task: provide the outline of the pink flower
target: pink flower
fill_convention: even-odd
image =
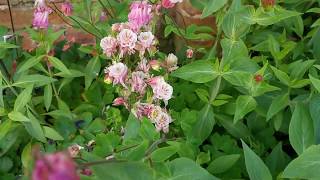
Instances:
[[[154,105],[153,104],[149,104],[143,103],[138,102],[136,105],[136,112],[134,113],[138,119],[141,119],[142,117],[146,117],[150,118],[150,116],[154,107]]]
[[[117,40],[113,37],[109,36],[107,37],[105,37],[101,40],[100,45],[100,46],[103,50],[104,54],[106,54],[107,57],[111,57],[117,50],[117,46],[118,44]]]
[[[119,106],[127,104],[126,103],[125,99],[123,97],[119,97],[115,99],[114,98],[113,105],[114,106]]]
[[[173,3],[169,0],[162,0],[162,6],[167,9],[174,7],[175,4]]]
[[[71,157],[67,155],[68,154],[61,152],[60,152],[52,154],[42,155],[37,159],[35,163],[35,167],[32,173],[32,180],[80,180],[80,177],[77,175],[76,170],[76,166]]]
[[[160,62],[157,60],[151,60],[149,63],[149,64],[153,70],[159,71],[160,67]]]
[[[137,41],[137,36],[132,30],[128,29],[124,29],[118,34],[117,38],[119,42],[120,46],[120,57],[123,57],[124,54],[128,52],[129,54],[133,54],[134,53],[134,49]]]
[[[140,71],[135,71],[137,72],[133,72],[131,76],[132,76],[131,84],[132,90],[132,91],[137,92],[141,95],[143,95],[145,92],[145,88],[146,90],[147,84],[146,85],[145,80],[146,76],[144,72]]]
[[[142,46],[142,47],[146,49],[151,47],[154,42],[154,34],[153,36],[152,32],[148,31],[149,32],[141,32],[138,37],[139,42]]]
[[[102,22],[106,21],[107,19],[107,17],[106,12],[101,12],[99,20]]]
[[[63,3],[61,6],[61,10],[65,16],[71,16],[72,15],[73,7],[71,3],[67,2]]]
[[[178,63],[178,59],[174,54],[170,53],[167,57],[165,61],[166,68],[167,68],[169,72],[176,70],[178,68],[177,63]]]
[[[154,95],[154,99],[155,98],[162,100],[167,104],[167,101],[171,99],[172,98],[173,90],[172,86],[165,82],[164,78],[160,76],[156,76],[158,77],[154,77],[148,80],[148,84],[152,87]]]
[[[113,79],[113,84],[121,84],[125,87],[126,87],[124,83],[126,79],[128,71],[128,69],[126,65],[120,62],[119,62],[107,68],[107,72],[109,76]]]
[[[192,49],[188,49],[186,52],[187,59],[188,57],[189,59],[192,58],[194,53]]]
[[[176,3],[180,3],[184,1],[182,0],[162,0],[162,6],[167,9],[174,7]]]
[[[147,64],[147,61],[144,57],[139,63],[137,69],[137,70],[142,71],[145,73],[148,73],[150,68],[150,66],[151,65]]]
[[[46,0],[35,0],[35,4],[34,4],[36,8],[46,8],[47,7],[46,2]]]
[[[128,18],[130,25],[133,30],[138,31],[142,26],[147,25],[148,25],[150,21],[152,18],[152,5],[148,4],[148,2],[146,1],[136,1],[132,3],[130,8],[130,12],[128,16]]]
[[[44,8],[39,8],[35,9],[34,13],[33,22],[33,27],[37,29],[47,29],[49,25],[49,14],[51,13],[51,9],[46,7]]]
[[[161,131],[161,129],[164,133],[168,133],[169,131],[169,125],[172,121],[172,120],[169,114],[165,112],[162,111],[157,117],[154,122],[155,124],[156,129],[157,131]]]

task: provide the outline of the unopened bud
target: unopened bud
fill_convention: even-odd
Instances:
[[[154,70],[158,71],[160,68],[160,64],[158,60],[151,60],[149,63],[150,67]]]
[[[186,54],[187,58],[191,59],[192,58],[194,53],[192,49],[188,49],[186,52]]]

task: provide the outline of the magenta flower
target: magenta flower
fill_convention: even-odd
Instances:
[[[133,30],[138,31],[142,26],[147,25],[148,25],[152,18],[152,5],[148,4],[148,2],[146,1],[136,1],[132,3],[130,8],[130,12],[128,16],[129,21],[130,25]]]
[[[76,170],[76,166],[71,157],[66,154],[62,152],[57,152],[59,153],[49,154],[41,156],[36,160],[35,167],[32,174],[32,180],[80,180],[80,177],[77,175]]]
[[[118,84],[122,84],[125,88],[127,86],[124,84],[127,76],[128,70],[127,66],[125,64],[121,63],[117,63],[107,68],[106,72],[107,72],[109,77],[113,79],[113,83],[114,85]]]
[[[49,14],[51,13],[51,9],[46,7],[42,8],[36,8],[34,12],[33,23],[32,23],[34,28],[39,29],[47,29],[49,25]]]
[[[117,47],[118,43],[116,38],[109,36],[107,37],[105,37],[101,40],[100,45],[103,50],[104,54],[106,54],[107,57],[111,57],[117,50]]]
[[[119,42],[120,46],[120,57],[124,57],[122,56],[127,53],[129,54],[133,54],[135,52],[134,49],[136,45],[137,39],[137,34],[132,31],[133,30],[128,29],[124,29],[118,34],[117,38]]]
[[[63,3],[61,6],[61,10],[65,16],[71,16],[72,15],[73,7],[71,3],[67,2]]]

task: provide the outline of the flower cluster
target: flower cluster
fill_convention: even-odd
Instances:
[[[112,64],[105,68],[105,82],[115,85],[120,86],[120,96],[114,100],[113,105],[118,106],[122,105],[135,114],[138,119],[145,117],[149,118],[158,131],[162,131],[166,133],[169,131],[169,123],[173,121],[165,108],[161,108],[161,101],[166,106],[172,97],[173,89],[171,85],[166,82],[164,77],[159,75],[154,75],[152,70],[158,71],[162,66],[167,74],[177,69],[178,59],[174,54],[169,54],[162,63],[154,57],[157,51],[157,41],[155,36],[152,32],[152,20],[159,10],[159,6],[150,4],[146,1],[136,1],[131,4],[127,22],[112,24],[112,33],[101,40],[100,45],[106,57],[112,59]],[[132,68],[125,63],[122,59],[132,59],[132,57],[139,57],[138,63],[129,63],[137,66]],[[130,56],[137,53],[140,56]]]
[[[35,163],[35,167],[32,174],[32,180],[80,180],[80,178],[77,174],[76,169],[76,165],[68,154],[63,152],[56,152],[58,153],[51,154],[47,154],[45,155],[39,154]]]
[[[183,2],[183,0],[162,0],[162,3],[161,3],[163,7],[169,9],[167,8],[172,8],[176,5],[175,4]]]

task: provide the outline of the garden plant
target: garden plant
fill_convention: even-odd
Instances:
[[[54,0],[35,0],[33,21],[31,26],[18,31],[0,27],[0,54],[0,179],[63,180],[198,180],[233,179],[269,180],[276,179],[320,179],[320,63],[320,0],[103,0],[72,0],[59,3]],[[200,12],[199,20],[214,16],[214,24],[205,25],[177,23],[176,18],[184,15],[175,10],[179,3],[187,3]],[[48,19],[54,13],[69,26],[91,36],[92,42],[78,43],[76,37],[68,36],[65,29],[54,28]],[[21,33],[27,33],[32,40],[31,48],[22,48]],[[211,42],[210,46],[198,45],[195,41]],[[175,47],[178,41],[183,43],[183,47]]]

